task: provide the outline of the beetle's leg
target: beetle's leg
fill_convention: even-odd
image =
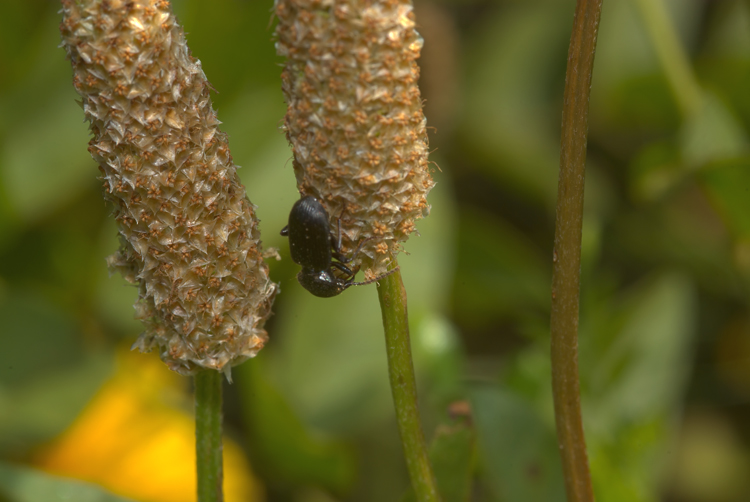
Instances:
[[[371,279],[361,282],[353,282],[353,278],[346,282],[346,287],[353,286],[367,285],[380,280],[394,273],[400,269],[400,266],[397,267]]]
[[[283,228],[282,229],[280,233],[281,236],[288,236],[289,234],[289,229],[288,225]]]
[[[371,237],[361,241],[355,250],[353,254],[349,257],[344,257],[341,255],[334,255],[337,259],[343,263],[348,263],[355,259],[362,248],[368,241],[372,239]]]
[[[348,267],[342,263],[332,261],[331,266],[336,268],[343,272],[348,276],[353,278],[355,274],[356,275],[357,270],[353,271]]]
[[[361,284],[354,281],[354,280],[357,273],[360,269],[359,265],[353,270],[353,274],[345,281],[342,291],[347,288],[354,285],[359,285]]]
[[[339,259],[341,246],[342,239],[341,230],[341,219],[340,216],[337,220],[337,233],[335,237],[332,232],[330,235],[331,247],[333,251],[333,256]]]
[[[342,235],[341,232],[341,216],[337,220],[337,236],[335,240],[332,234],[331,237],[331,242],[333,250],[332,256],[342,263],[348,263],[354,260],[366,242],[372,239],[372,237],[365,239],[359,243],[352,256],[348,257],[344,256],[341,252]]]
[[[341,232],[341,220],[340,216],[337,220],[337,237],[335,238],[331,234],[331,243],[333,251],[332,255],[338,260],[343,263],[347,263],[348,261],[341,252],[342,235]]]
[[[338,253],[340,253],[342,239],[341,230],[341,218],[340,216],[337,220],[337,240],[335,250]]]

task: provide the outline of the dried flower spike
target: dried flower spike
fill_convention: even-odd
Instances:
[[[204,368],[226,370],[254,355],[261,349],[268,336],[263,329],[276,291],[262,257],[255,213],[237,176],[225,134],[217,128],[219,123],[209,97],[210,87],[198,61],[190,55],[182,28],[178,25],[167,0],[63,0],[62,42],[74,69],[74,85],[80,96],[93,135],[88,148],[101,170],[105,198],[113,204],[123,247],[107,260],[112,269],[119,270],[129,282],[140,285],[136,317],[142,320],[146,329],[134,346],[145,352],[155,347],[170,368],[186,376]]]
[[[428,169],[428,142],[418,83],[419,70],[416,64],[423,42],[415,28],[411,2],[406,0],[275,0],[275,12],[280,22],[276,29],[277,53],[287,58],[282,77],[282,87],[288,105],[285,121],[286,134],[294,153],[294,168],[300,193],[317,197],[327,209],[333,229],[340,218],[345,254],[366,240],[359,258],[368,278],[384,273],[391,258],[401,250],[401,245],[415,229],[415,221],[429,213],[426,195],[434,184]]]

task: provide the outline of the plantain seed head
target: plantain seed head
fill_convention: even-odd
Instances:
[[[419,69],[416,63],[424,42],[416,31],[411,0],[275,0],[275,13],[279,21],[276,31],[276,50],[287,59],[282,75],[282,88],[288,105],[284,125],[294,156],[293,164],[299,192],[317,197],[328,211],[334,229],[340,220],[345,253],[364,243],[358,259],[368,278],[384,273],[391,258],[401,250],[401,245],[415,230],[415,221],[429,213],[426,196],[434,184],[428,169],[428,143],[425,120],[418,85]]]
[[[88,149],[100,168],[104,198],[112,204],[120,235],[121,249],[107,260],[110,267],[139,288],[136,316],[146,328],[134,346],[145,352],[157,348],[162,358],[172,370],[188,376],[204,368],[224,371],[258,353],[268,337],[263,327],[278,287],[269,280],[267,266],[263,261],[255,208],[247,198],[210,99],[210,86],[198,60],[191,57],[182,28],[178,25],[167,0],[63,0],[62,44],[72,65],[74,86],[80,95],[92,136]]]

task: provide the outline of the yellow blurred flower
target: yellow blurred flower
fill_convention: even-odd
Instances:
[[[186,402],[181,377],[171,372],[154,356],[124,352],[118,356],[116,373],[100,390],[72,425],[57,439],[37,454],[34,464],[42,470],[95,483],[121,495],[142,501],[155,502],[192,502],[196,500],[195,429],[193,416],[180,406]],[[245,457],[238,445],[224,438],[224,490],[226,502],[251,502],[264,500],[262,488],[252,473]]]

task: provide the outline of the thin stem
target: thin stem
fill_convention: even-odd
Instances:
[[[643,19],[649,35],[661,64],[664,70],[677,102],[684,116],[689,116],[696,112],[701,103],[701,90],[691,66],[688,57],[683,48],[673,24],[669,19],[669,15],[663,0],[636,0],[636,4]]]
[[[406,294],[399,270],[377,282],[377,289],[382,313],[388,362],[389,376],[398,426],[408,470],[413,488],[418,502],[439,502],[440,499],[432,468],[429,461],[418,410],[415,378],[411,353]],[[390,268],[395,268],[397,264],[394,258]]]
[[[559,446],[561,455],[568,502],[594,502],[581,415],[577,354],[580,278],[580,268],[585,166],[588,125],[588,113],[591,79],[602,0],[577,0],[575,15],[568,57],[562,120],[561,154],[553,263],[551,326],[551,350],[553,394]]]
[[[198,502],[223,502],[222,483],[223,479],[222,456],[222,385],[223,373],[211,370],[205,370],[195,375],[195,398],[197,473]]]

